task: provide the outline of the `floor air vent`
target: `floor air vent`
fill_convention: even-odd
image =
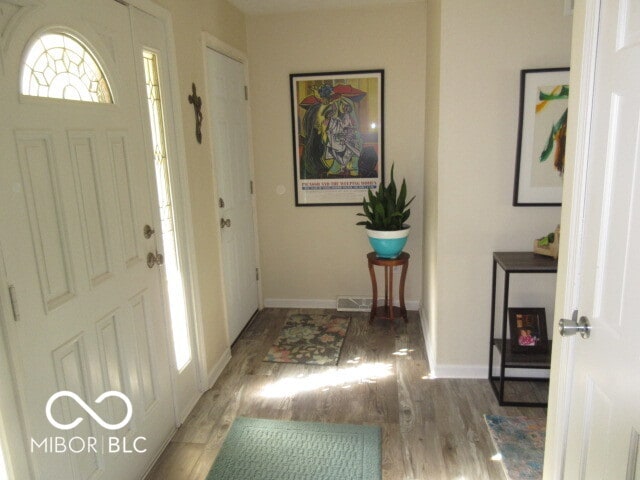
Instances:
[[[336,307],[338,311],[361,311],[366,312],[370,311],[372,303],[372,298],[370,297],[339,296],[337,298],[337,307]]]

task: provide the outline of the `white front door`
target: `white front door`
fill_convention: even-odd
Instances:
[[[569,309],[563,313],[570,318],[573,308],[592,323],[591,337],[585,340],[579,336],[563,338],[560,353],[565,364],[560,364],[559,398],[555,399],[549,413],[550,421],[561,424],[568,415],[567,429],[550,436],[547,446],[549,465],[545,465],[547,478],[586,479],[640,479],[640,352],[640,119],[640,8],[637,1],[617,0],[587,1],[586,48],[582,74],[589,78],[592,64],[595,72],[592,85],[583,92],[578,122],[575,187],[569,232],[577,240],[569,245],[567,289]],[[553,460],[552,452],[564,450],[566,432],[566,449],[564,458]]]
[[[27,1],[15,17],[6,39],[0,82],[0,163],[0,237],[6,264],[6,283],[13,286],[16,309],[12,318],[6,318],[7,346],[14,366],[18,395],[24,417],[25,443],[36,479],[140,478],[164,445],[175,426],[160,270],[147,267],[147,255],[159,249],[155,238],[143,236],[144,224],[155,225],[158,215],[154,210],[153,171],[145,162],[143,117],[137,87],[129,8],[111,0],[50,0],[33,6]],[[50,25],[53,32],[64,31],[90,49],[103,67],[114,103],[94,103],[19,95],[19,68],[30,41],[45,32]],[[57,391],[72,391],[105,422],[117,425],[129,412],[124,401],[114,397],[95,403],[100,394],[111,390],[124,393],[132,402],[132,419],[116,431],[104,428],[79,401],[64,396],[52,403],[51,418],[63,425],[82,419],[71,431],[57,427],[46,415],[46,403]],[[66,68],[81,76],[88,65],[69,53],[59,56],[46,54],[37,83],[61,81],[54,73]]]
[[[245,74],[245,68],[242,63],[211,49],[207,49],[208,83],[208,98],[204,101],[209,104],[210,129],[214,151],[215,175],[217,181],[219,213],[222,243],[222,256],[229,343],[235,341],[258,307],[258,284],[251,177],[250,149]]]

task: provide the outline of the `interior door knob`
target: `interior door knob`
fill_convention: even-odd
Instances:
[[[221,218],[220,222],[220,226],[221,228],[230,227],[231,225],[231,221],[232,220],[228,219]]]
[[[559,332],[561,336],[572,336],[579,333],[583,339],[588,339],[590,336],[591,326],[587,317],[583,316],[578,319],[578,311],[574,310],[571,319],[561,319],[559,322]]]

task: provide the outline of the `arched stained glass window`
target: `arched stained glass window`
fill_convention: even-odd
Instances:
[[[75,38],[63,33],[45,33],[34,42],[25,58],[23,68],[21,89],[23,95],[100,103],[113,103],[111,92],[103,72],[94,56],[80,43]]]

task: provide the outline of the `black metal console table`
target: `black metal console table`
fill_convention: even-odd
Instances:
[[[542,381],[549,382],[546,378],[506,377],[506,369],[550,369],[551,351],[551,344],[548,353],[512,353],[508,347],[507,333],[509,290],[510,274],[557,273],[557,260],[550,257],[535,254],[531,252],[493,252],[493,259],[490,348],[488,378],[498,401],[501,406],[546,406],[547,402],[508,401],[504,399],[506,381]],[[495,338],[496,280],[497,268],[498,264],[505,273],[501,334],[500,338]],[[499,376],[493,375],[494,347],[500,354],[500,371]]]

